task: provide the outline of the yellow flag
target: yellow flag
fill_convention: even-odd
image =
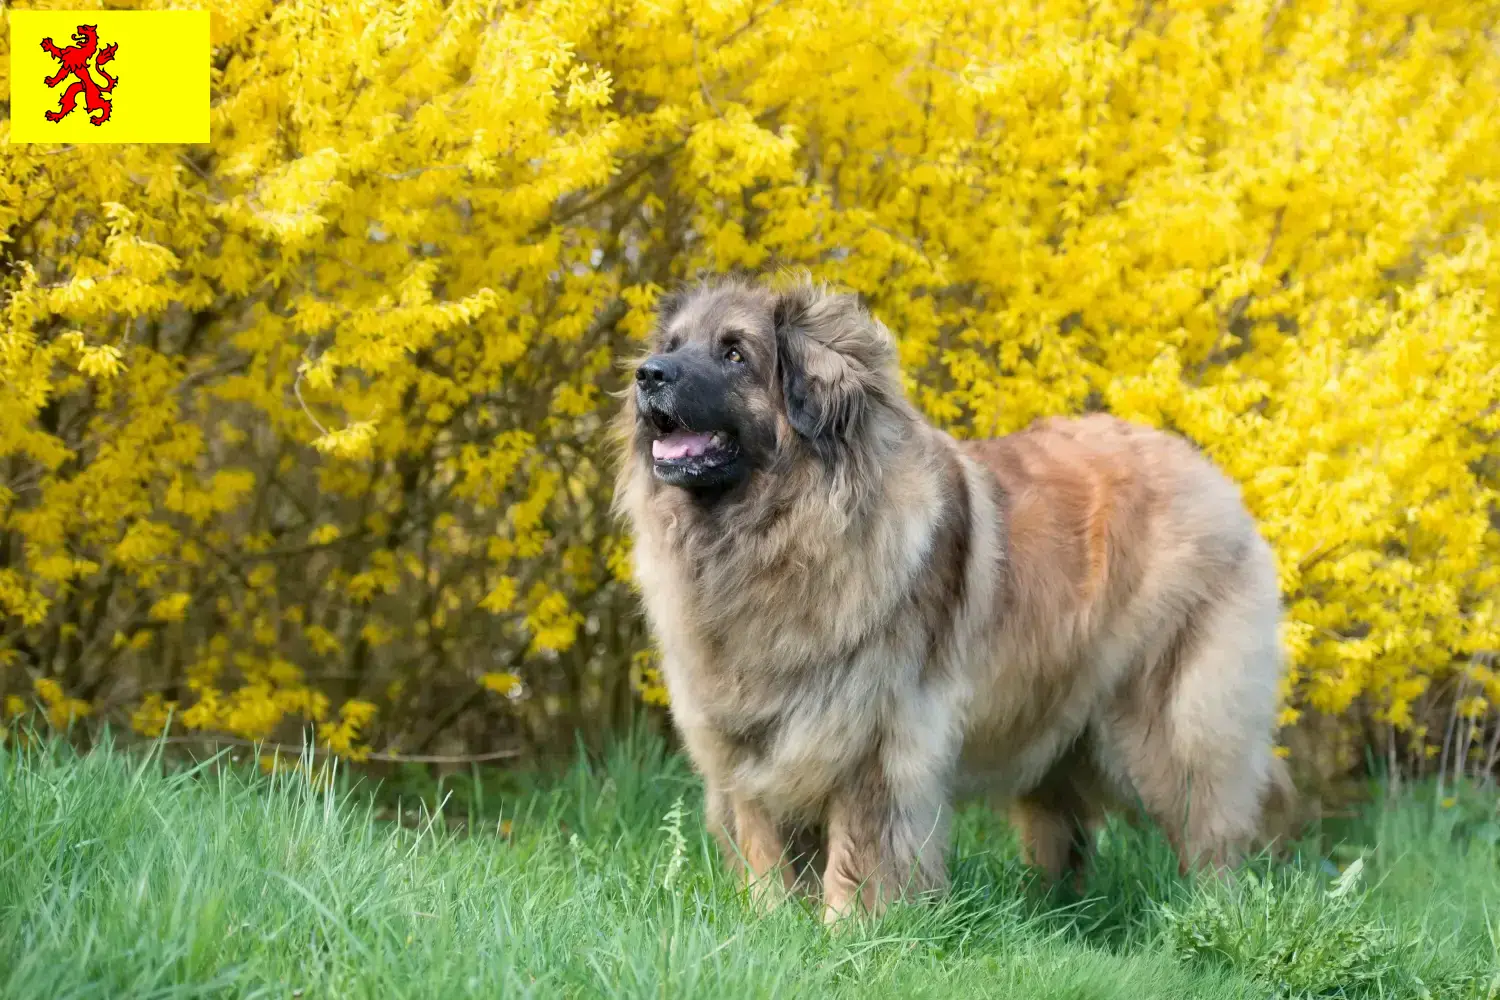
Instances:
[[[208,143],[210,50],[208,11],[166,11],[12,10],[8,13],[10,52],[10,143]]]

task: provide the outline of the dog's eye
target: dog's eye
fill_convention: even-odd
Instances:
[[[734,364],[743,364],[744,358],[739,349],[731,346],[725,352],[725,359]]]

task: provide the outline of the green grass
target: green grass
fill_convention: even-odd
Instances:
[[[440,790],[473,833],[450,830],[444,815],[418,810],[415,825],[380,821],[370,791],[341,779],[325,792],[295,773],[269,778],[218,761],[195,768],[168,766],[155,754],[102,750],[81,756],[53,743],[0,751],[0,995],[6,998],[283,997],[810,997],[1189,998],[1193,997],[1500,997],[1500,840],[1493,795],[1470,792],[1446,809],[1425,792],[1379,801],[1340,834],[1343,860],[1361,859],[1360,870],[1343,878],[1309,845],[1297,863],[1252,863],[1230,887],[1202,888],[1181,881],[1158,835],[1107,830],[1098,869],[1081,899],[1042,894],[1029,884],[1006,827],[978,808],[962,812],[954,847],[955,890],[943,904],[897,908],[883,918],[833,935],[795,906],[758,917],[723,874],[698,819],[698,789],[683,763],[641,737],[551,779],[488,772]],[[509,839],[495,834],[502,817],[512,823]]]

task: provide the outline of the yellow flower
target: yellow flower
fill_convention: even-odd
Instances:
[[[313,444],[320,452],[351,460],[369,458],[376,431],[376,424],[372,421],[359,421],[337,430],[327,432],[314,439]]]
[[[164,700],[162,694],[153,692],[147,695],[140,705],[131,712],[131,726],[138,733],[153,738],[160,735],[165,728],[170,715],[177,708],[177,702]]]
[[[116,375],[125,368],[119,348],[112,345],[96,345],[84,348],[77,362],[78,371],[91,377],[107,379]]]
[[[57,729],[66,729],[73,721],[92,714],[92,706],[86,701],[67,696],[60,685],[52,678],[38,678],[33,683],[33,690],[46,706],[48,722]]]
[[[318,737],[330,751],[357,761],[366,759],[371,747],[358,743],[360,731],[372,721],[377,711],[376,706],[369,702],[355,699],[346,701],[340,710],[339,721],[321,723],[318,728]]]
[[[520,691],[522,681],[517,675],[506,672],[486,673],[481,676],[480,683],[485,687],[501,695],[509,696]]]
[[[654,650],[648,649],[637,652],[632,658],[630,675],[632,687],[637,691],[644,703],[666,707],[671,701],[657,665],[657,655]]]
[[[154,603],[150,609],[149,615],[152,619],[160,621],[179,621],[184,618],[190,599],[190,594],[178,592],[164,597]]]
[[[507,611],[513,606],[516,596],[517,581],[512,577],[501,577],[480,603],[480,607],[497,614]]]

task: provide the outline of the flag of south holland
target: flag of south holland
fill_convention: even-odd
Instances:
[[[209,12],[201,11],[10,10],[7,14],[9,35],[10,143],[208,143],[210,51]]]

